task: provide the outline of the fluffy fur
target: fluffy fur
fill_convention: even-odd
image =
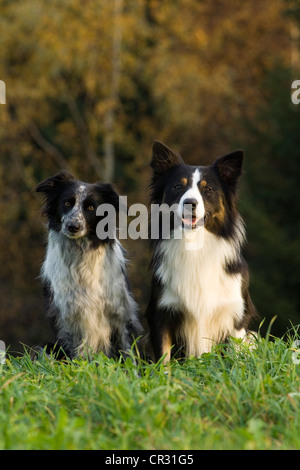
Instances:
[[[151,203],[175,207],[174,212],[170,214],[171,224],[171,237],[163,239],[161,229],[159,239],[151,241],[153,253],[151,265],[153,273],[150,299],[147,312],[151,340],[155,361],[164,355],[168,361],[172,352],[180,351],[187,356],[193,355],[198,356],[205,352],[209,352],[214,344],[224,341],[230,336],[243,337],[246,333],[249,323],[255,312],[248,290],[249,278],[247,264],[240,253],[245,239],[245,233],[243,221],[236,208],[236,193],[237,181],[241,173],[243,157],[243,151],[236,151],[217,160],[210,166],[194,166],[186,165],[181,156],[160,142],[155,142],[153,148],[152,166],[153,172],[151,187]]]
[[[48,240],[46,257],[41,270],[41,276],[47,300],[47,314],[55,333],[55,340],[71,358],[86,353],[103,351],[107,356],[115,356],[130,349],[134,337],[141,333],[141,327],[137,313],[137,307],[130,290],[127,277],[124,251],[118,240],[114,238],[99,239],[95,230],[100,219],[96,214],[97,207],[104,203],[111,204],[118,210],[119,199],[111,184],[88,184],[76,180],[67,172],[62,172],[38,184],[36,192],[41,192],[45,195],[44,213],[48,219]]]

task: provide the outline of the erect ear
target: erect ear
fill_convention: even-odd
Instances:
[[[36,186],[35,189],[36,192],[42,192],[46,193],[50,191],[58,185],[67,181],[73,180],[75,178],[67,171],[65,170],[43,181]]]
[[[213,165],[213,166],[219,175],[222,180],[233,186],[235,185],[239,176],[241,175],[242,171],[243,158],[244,154],[243,150],[237,150],[217,159]]]
[[[168,170],[172,167],[180,164],[184,164],[182,157],[167,146],[161,142],[155,141],[153,145],[153,149],[151,166],[156,174],[161,174]]]
[[[108,183],[104,183],[98,182],[95,185],[99,193],[101,198],[102,204],[110,204],[117,210],[115,211],[119,211],[119,196],[112,184]]]

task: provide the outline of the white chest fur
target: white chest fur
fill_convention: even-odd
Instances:
[[[184,314],[184,319],[180,333],[181,338],[185,342],[188,355],[200,355],[211,350],[211,346],[218,341],[222,341],[229,334],[234,334],[234,322],[243,317],[244,305],[241,293],[241,274],[233,275],[227,273],[224,268],[226,262],[236,260],[236,248],[228,242],[217,237],[204,229],[204,238],[200,239],[201,247],[195,250],[188,250],[184,240],[164,240],[159,248],[163,254],[163,260],[157,272],[164,287],[159,302],[159,306],[182,310]],[[203,233],[196,235],[203,237]]]

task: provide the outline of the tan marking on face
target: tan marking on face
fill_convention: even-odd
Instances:
[[[216,218],[220,221],[223,222],[223,221],[225,217],[225,209],[223,201],[221,197],[220,196],[219,203],[219,207],[220,205],[219,211],[214,214],[214,218]]]
[[[181,180],[182,185],[185,186],[187,185],[188,181],[189,180],[185,177],[182,177]]]

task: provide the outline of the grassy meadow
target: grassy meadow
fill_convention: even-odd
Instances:
[[[149,365],[138,358],[136,367],[128,357],[124,363],[109,359],[100,353],[93,361],[78,360],[67,362],[60,362],[43,355],[33,363],[27,353],[17,358],[7,355],[6,363],[0,366],[0,449],[85,449],[158,450],[233,449],[300,449],[300,367],[294,335],[283,338],[257,338],[255,349],[237,342],[215,348],[212,353],[182,361],[173,361],[165,367],[161,362]]]

